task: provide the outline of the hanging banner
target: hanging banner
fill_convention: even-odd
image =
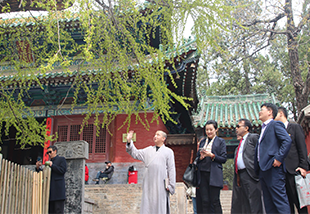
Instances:
[[[50,145],[50,140],[49,140],[45,142],[43,153],[43,163],[44,165],[46,160],[47,161],[49,160],[49,156],[47,154],[47,149]],[[51,135],[52,120],[51,118],[47,118],[46,123],[46,135],[49,136]]]

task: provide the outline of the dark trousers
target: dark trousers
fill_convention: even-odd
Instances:
[[[65,200],[59,200],[55,201],[49,201],[49,212],[47,213],[52,214],[64,214],[64,206]]]
[[[210,181],[210,173],[208,172],[200,172],[200,178],[201,176],[199,188],[198,186],[196,189],[196,197],[197,213],[200,214],[222,213],[222,210],[220,200],[220,192],[221,188],[212,186],[209,185]]]
[[[285,182],[285,178],[286,174],[283,169],[283,165],[279,166],[281,167],[273,167],[269,170],[265,171],[260,170],[259,174],[260,176],[261,187],[263,192],[263,197],[265,208],[267,214],[272,214],[279,213],[281,214],[290,212],[290,208],[287,195],[286,192]]]
[[[239,176],[240,180],[240,186],[237,185],[237,176],[236,172],[234,175],[233,188],[232,198],[231,213],[234,214],[239,214],[243,213],[245,214],[254,213],[258,214],[259,213],[263,213],[262,203],[261,196],[261,187],[259,181],[254,180],[248,173],[245,168],[244,170],[238,171]]]
[[[295,213],[294,203],[297,208],[299,214],[300,213],[308,213],[308,211],[307,206],[306,206],[301,209],[300,210],[300,205],[296,188],[295,177],[295,175],[292,175],[288,173],[286,173],[286,189],[289,202],[290,205],[290,209],[292,214]]]
[[[107,177],[108,177],[108,174],[104,173],[103,173],[100,171],[99,170],[96,176],[96,179]]]
[[[100,171],[99,170],[96,176],[96,179],[104,178],[104,177],[108,178],[108,174],[104,173],[103,173]],[[96,184],[99,184],[99,181],[96,181]]]

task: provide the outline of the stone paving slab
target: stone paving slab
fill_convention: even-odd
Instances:
[[[222,190],[220,194],[220,199],[222,207],[223,213],[224,214],[230,214],[231,204],[232,190]],[[193,214],[192,200],[190,199],[188,200],[187,201],[187,214]]]

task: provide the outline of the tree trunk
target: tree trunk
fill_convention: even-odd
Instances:
[[[291,74],[295,91],[297,104],[297,110],[298,114],[300,113],[303,108],[307,105],[307,99],[309,95],[309,90],[302,78],[299,66],[299,61],[298,44],[296,40],[297,36],[295,29],[293,18],[292,9],[292,1],[290,0],[286,0],[285,13],[286,11],[287,17],[287,37],[288,49],[290,64]]]
[[[250,67],[248,59],[244,59],[246,60],[243,60],[243,68],[244,72],[245,84],[245,88],[244,93],[240,92],[243,94],[250,94],[250,90],[251,84],[249,78]],[[247,51],[245,43],[243,43],[243,49],[245,54],[246,52],[246,55],[248,55],[248,51]]]
[[[306,87],[304,81],[302,80],[301,73],[299,67],[299,57],[297,47],[293,47],[292,48],[293,44],[288,43],[289,55],[290,62],[290,66],[293,82],[294,87],[296,96],[297,105],[297,109],[298,115],[302,109],[307,105],[307,99],[309,95],[309,90],[304,87]],[[296,43],[296,41],[293,42]]]

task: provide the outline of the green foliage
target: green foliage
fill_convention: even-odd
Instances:
[[[0,91],[1,96],[0,103],[0,117],[4,122],[0,123],[0,130],[3,130],[5,135],[9,136],[10,127],[14,127],[16,130],[16,141],[20,142],[21,148],[25,148],[26,145],[39,145],[39,144],[43,146],[45,141],[49,140],[53,140],[53,138],[49,136],[45,136],[46,130],[46,125],[40,124],[32,115],[31,109],[23,104],[24,103],[20,101],[20,97],[18,100],[13,100],[11,95],[5,93]]]
[[[230,190],[232,190],[233,186],[234,172],[234,159],[227,159],[226,163],[224,164],[223,165],[223,180],[228,183],[227,184]]]
[[[193,28],[198,49],[202,49],[207,46],[217,46],[217,37],[219,30],[224,30],[231,20],[230,14],[231,6],[226,6],[221,0],[209,1],[175,1],[169,0],[163,1],[151,0],[140,6],[133,0],[102,1],[98,0],[93,2],[81,0],[75,2],[78,6],[77,10],[70,9],[58,11],[55,1],[48,0],[41,3],[37,1],[33,2],[33,6],[45,9],[48,14],[44,16],[4,20],[0,21],[0,63],[9,65],[14,68],[2,71],[0,76],[9,75],[14,76],[0,83],[1,95],[1,122],[7,130],[10,125],[16,126],[19,143],[32,145],[36,143],[42,144],[46,137],[44,131],[44,121],[41,125],[35,121],[30,109],[22,102],[28,96],[27,92],[32,84],[37,84],[44,90],[38,78],[38,73],[44,77],[48,74],[59,71],[66,72],[70,75],[77,69],[78,72],[70,89],[74,94],[74,102],[71,109],[79,105],[86,106],[88,112],[85,116],[84,125],[91,116],[95,115],[95,124],[107,127],[118,113],[124,113],[128,115],[123,125],[129,129],[131,121],[130,115],[135,115],[136,121],[141,123],[148,129],[151,122],[157,120],[159,116],[165,121],[172,120],[169,103],[177,101],[181,103],[185,108],[189,107],[187,98],[178,95],[167,88],[164,73],[168,72],[167,78],[173,78],[164,64],[169,63],[175,68],[174,62],[170,54],[166,54],[167,51],[179,50],[183,42],[182,32],[189,17],[195,18],[195,24]],[[160,33],[162,48],[155,48],[151,45],[151,40],[155,38],[156,33]],[[154,116],[150,122],[138,113],[154,110]],[[78,101],[79,91],[84,91],[87,95],[87,101],[81,105]],[[76,44],[73,33],[80,35],[83,39],[83,43]],[[72,5],[73,1],[62,1],[65,6]],[[81,63],[73,67],[72,62],[77,60]],[[23,129],[29,131],[25,136]],[[24,113],[26,108],[29,114]],[[12,99],[13,94],[17,99]],[[92,83],[98,83],[97,87]],[[86,73],[88,77],[82,76]],[[72,23],[71,28],[68,24]]]
[[[306,18],[298,24],[300,31],[294,31],[295,39],[298,45],[299,61],[299,67],[291,67],[292,63],[298,58],[289,56],[288,39],[288,35],[292,34],[287,26],[282,26],[280,23],[281,17],[289,16],[291,14],[282,14],[288,4],[284,5],[279,5],[274,1],[266,2],[265,8],[270,8],[264,11],[260,1],[254,1],[242,0],[234,1],[226,0],[227,4],[236,7],[232,14],[236,21],[236,23],[230,26],[229,31],[221,31],[218,37],[218,41],[219,47],[210,47],[204,52],[203,59],[203,63],[199,70],[197,82],[200,96],[210,95],[249,94],[264,93],[275,94],[278,100],[286,106],[293,113],[296,121],[300,107],[300,98],[304,97],[305,100],[309,100],[309,77],[309,30],[308,25],[309,19],[306,19],[309,13],[309,1],[304,1],[304,7],[301,16]],[[302,85],[302,92],[296,89],[295,85]],[[302,81],[298,81],[298,73],[298,68],[302,77]],[[238,25],[240,22],[242,26]]]

